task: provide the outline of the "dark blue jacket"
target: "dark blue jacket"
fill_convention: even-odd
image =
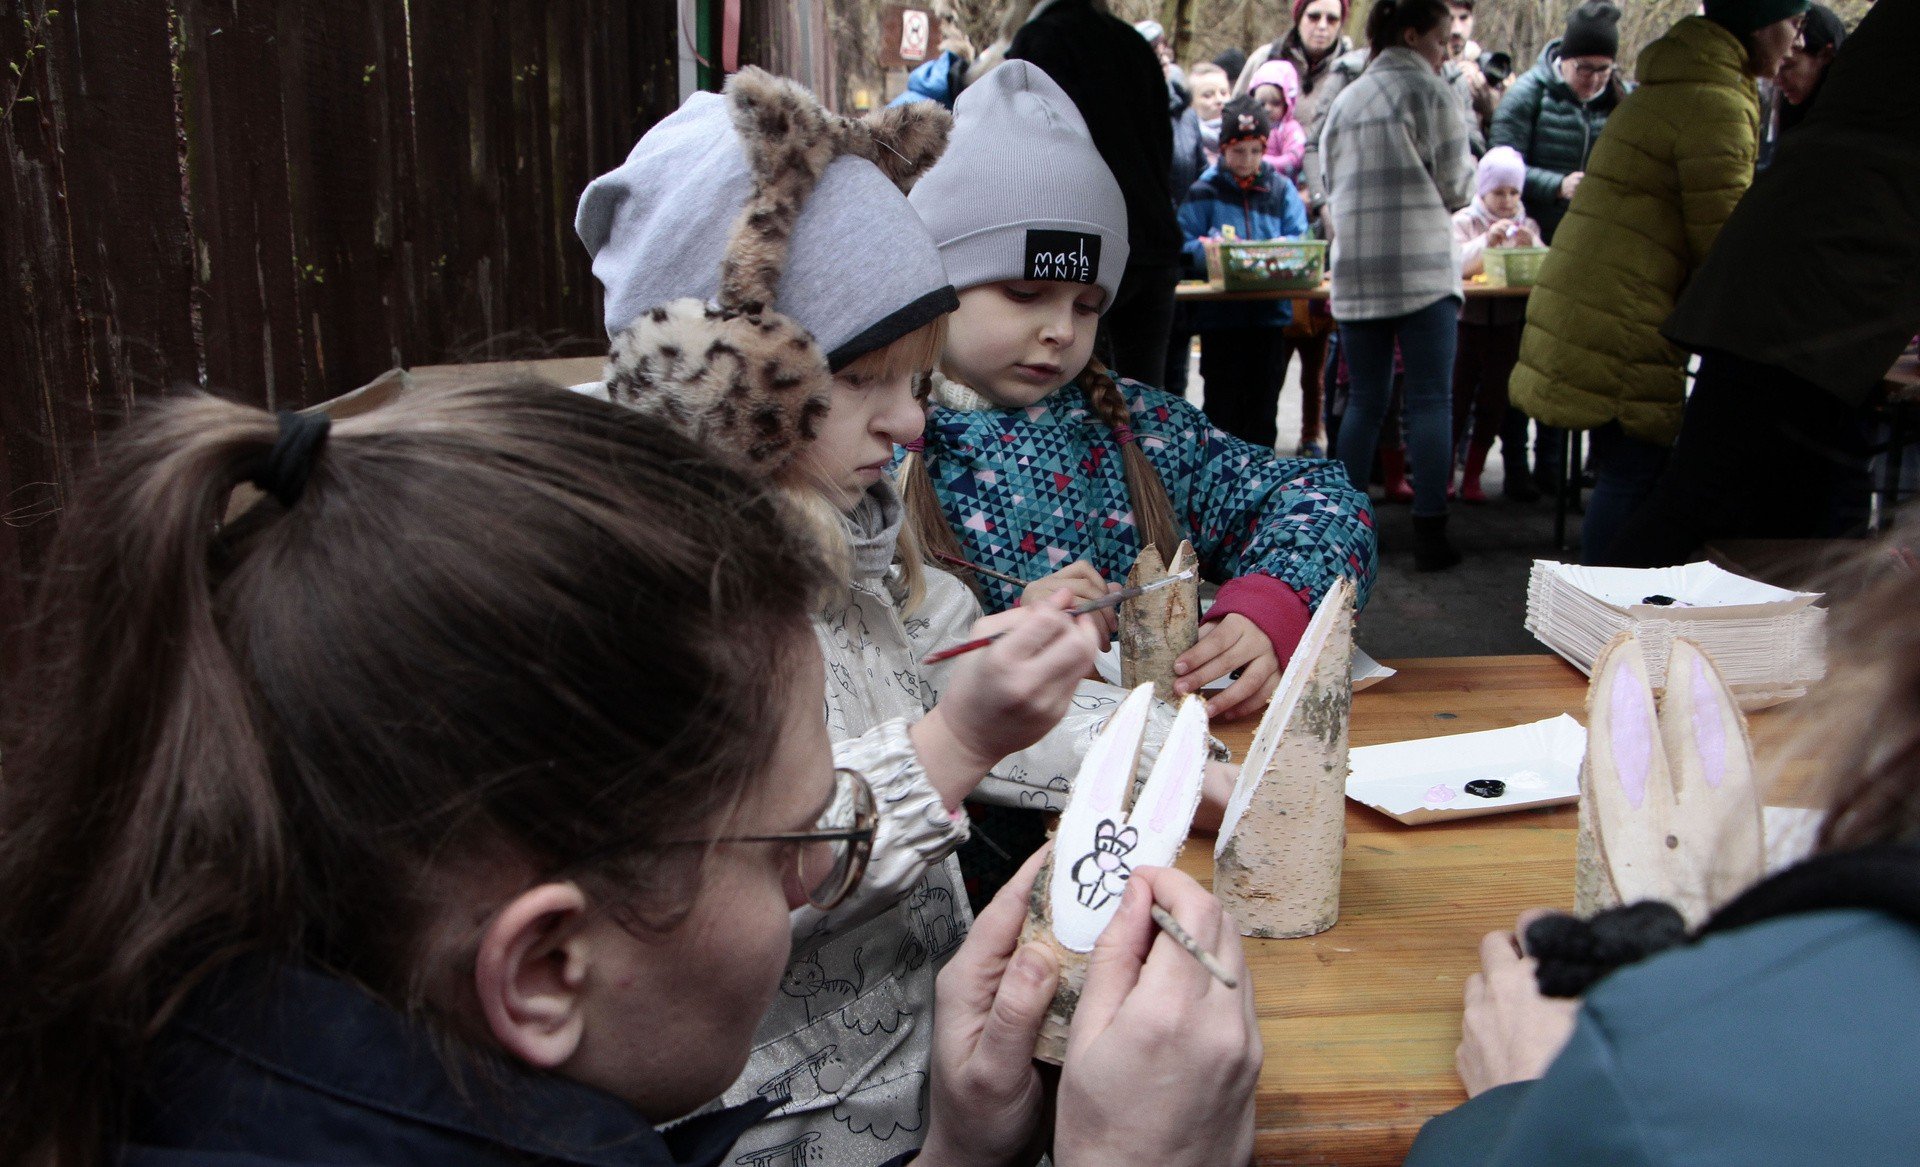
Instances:
[[[492,1058],[451,1075],[421,1027],[343,981],[298,968],[271,969],[264,961],[248,959],[230,965],[198,990],[158,1043],[130,1117],[129,1142],[115,1162],[123,1167],[286,1167],[319,1164],[431,1167],[561,1167],[708,1167],[727,1161],[735,1139],[773,1105],[764,1100],[690,1119],[661,1134],[625,1102],[589,1087]]]
[[[1540,1080],[1498,1087],[1427,1123],[1413,1146],[1406,1167],[1515,1167],[1538,1164],[1572,1167],[1791,1167],[1827,1163],[1861,1167],[1920,1162],[1920,1058],[1920,930],[1875,911],[1851,909],[1786,916],[1725,933],[1614,973],[1587,995],[1570,1042]]]
[[[1238,239],[1248,241],[1303,237],[1309,232],[1305,209],[1293,183],[1265,161],[1251,185],[1244,188],[1219,162],[1207,168],[1188,190],[1178,216],[1186,241],[1184,249],[1192,271],[1205,272],[1203,237],[1219,235],[1229,225]],[[1192,325],[1195,332],[1248,327],[1282,327],[1291,322],[1291,306],[1288,300],[1266,300],[1192,304]]]

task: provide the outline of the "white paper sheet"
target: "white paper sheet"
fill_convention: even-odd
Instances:
[[[1580,766],[1586,749],[1586,731],[1573,717],[1564,715],[1515,727],[1355,748],[1351,752],[1347,796],[1409,825],[1569,803],[1578,799]],[[1505,790],[1492,799],[1468,793],[1465,784],[1480,778],[1504,782]]]

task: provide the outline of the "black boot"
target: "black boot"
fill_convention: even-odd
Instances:
[[[1532,479],[1532,473],[1528,466],[1524,447],[1516,451],[1503,441],[1502,448],[1504,472],[1502,489],[1504,497],[1512,501],[1526,503],[1537,501],[1542,496]]]
[[[1414,543],[1414,563],[1416,571],[1423,572],[1443,571],[1462,562],[1462,555],[1448,540],[1446,530],[1448,515],[1442,514],[1431,516],[1412,516]]]

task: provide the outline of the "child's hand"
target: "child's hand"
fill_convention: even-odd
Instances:
[[[1465,1005],[1462,1040],[1456,1051],[1456,1068],[1470,1098],[1501,1084],[1540,1078],[1571,1037],[1580,1003],[1576,1000],[1548,998],[1540,993],[1536,979],[1537,960],[1525,954],[1522,939],[1530,923],[1546,912],[1536,908],[1520,915],[1513,932],[1489,932],[1480,943],[1482,970],[1469,977],[1464,988]]]
[[[1062,588],[1034,605],[1012,609],[974,622],[969,638],[1001,634],[991,645],[958,658],[942,698],[909,732],[929,779],[950,809],[956,808],[996,762],[1042,738],[1064,715],[1080,680],[1089,675],[1101,645],[1095,623],[1069,615],[1074,594]]]
[[[1078,560],[1065,567],[1028,584],[1022,593],[1021,606],[1028,607],[1036,605],[1043,599],[1064,589],[1074,595],[1074,605],[1097,599],[1119,589],[1119,585],[1107,582],[1089,561]],[[1096,623],[1104,632],[1102,647],[1117,633],[1118,623],[1117,609],[1109,608],[1082,618],[1085,622]]]
[[[1520,247],[1535,247],[1540,246],[1539,238],[1533,229],[1523,224],[1513,224],[1509,234],[1509,241],[1511,246]]]
[[[1165,1167],[1208,1167],[1249,1162],[1253,1147],[1254,1092],[1264,1055],[1238,927],[1215,899],[1182,871],[1141,866],[1130,877],[1119,910],[1094,947],[1071,1030],[1060,1082],[1053,1159],[1061,1167],[1147,1162]],[[1154,925],[1149,910],[1156,900],[1235,977],[1239,988],[1229,990]]]
[[[1204,769],[1202,797],[1192,823],[1197,830],[1217,831],[1222,824],[1226,807],[1236,787],[1241,768],[1239,764],[1209,760]]]
[[[1232,720],[1257,712],[1276,687],[1281,668],[1268,637],[1248,618],[1235,612],[1202,627],[1197,643],[1175,662],[1176,692],[1181,695],[1197,692],[1214,680],[1240,669],[1240,677],[1228,688],[1206,702],[1210,719]]]

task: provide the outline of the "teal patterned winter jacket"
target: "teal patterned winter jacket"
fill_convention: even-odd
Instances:
[[[1339,462],[1281,457],[1221,432],[1187,401],[1124,378],[1117,383],[1128,400],[1134,435],[1165,483],[1178,520],[1195,547],[1205,578],[1222,585],[1208,620],[1238,611],[1263,629],[1283,662],[1297,643],[1312,609],[1338,578],[1353,578],[1363,604],[1377,569],[1377,540],[1367,496],[1353,488]],[[1080,385],[1072,383],[1025,409],[953,408],[956,399],[985,405],[968,390],[948,384],[937,394],[925,436],[924,458],[945,514],[973,561],[1030,581],[1086,558],[1110,581],[1123,581],[1141,549],[1115,436],[1092,410]],[[1020,589],[983,578],[984,605],[989,612],[1013,607]]]

